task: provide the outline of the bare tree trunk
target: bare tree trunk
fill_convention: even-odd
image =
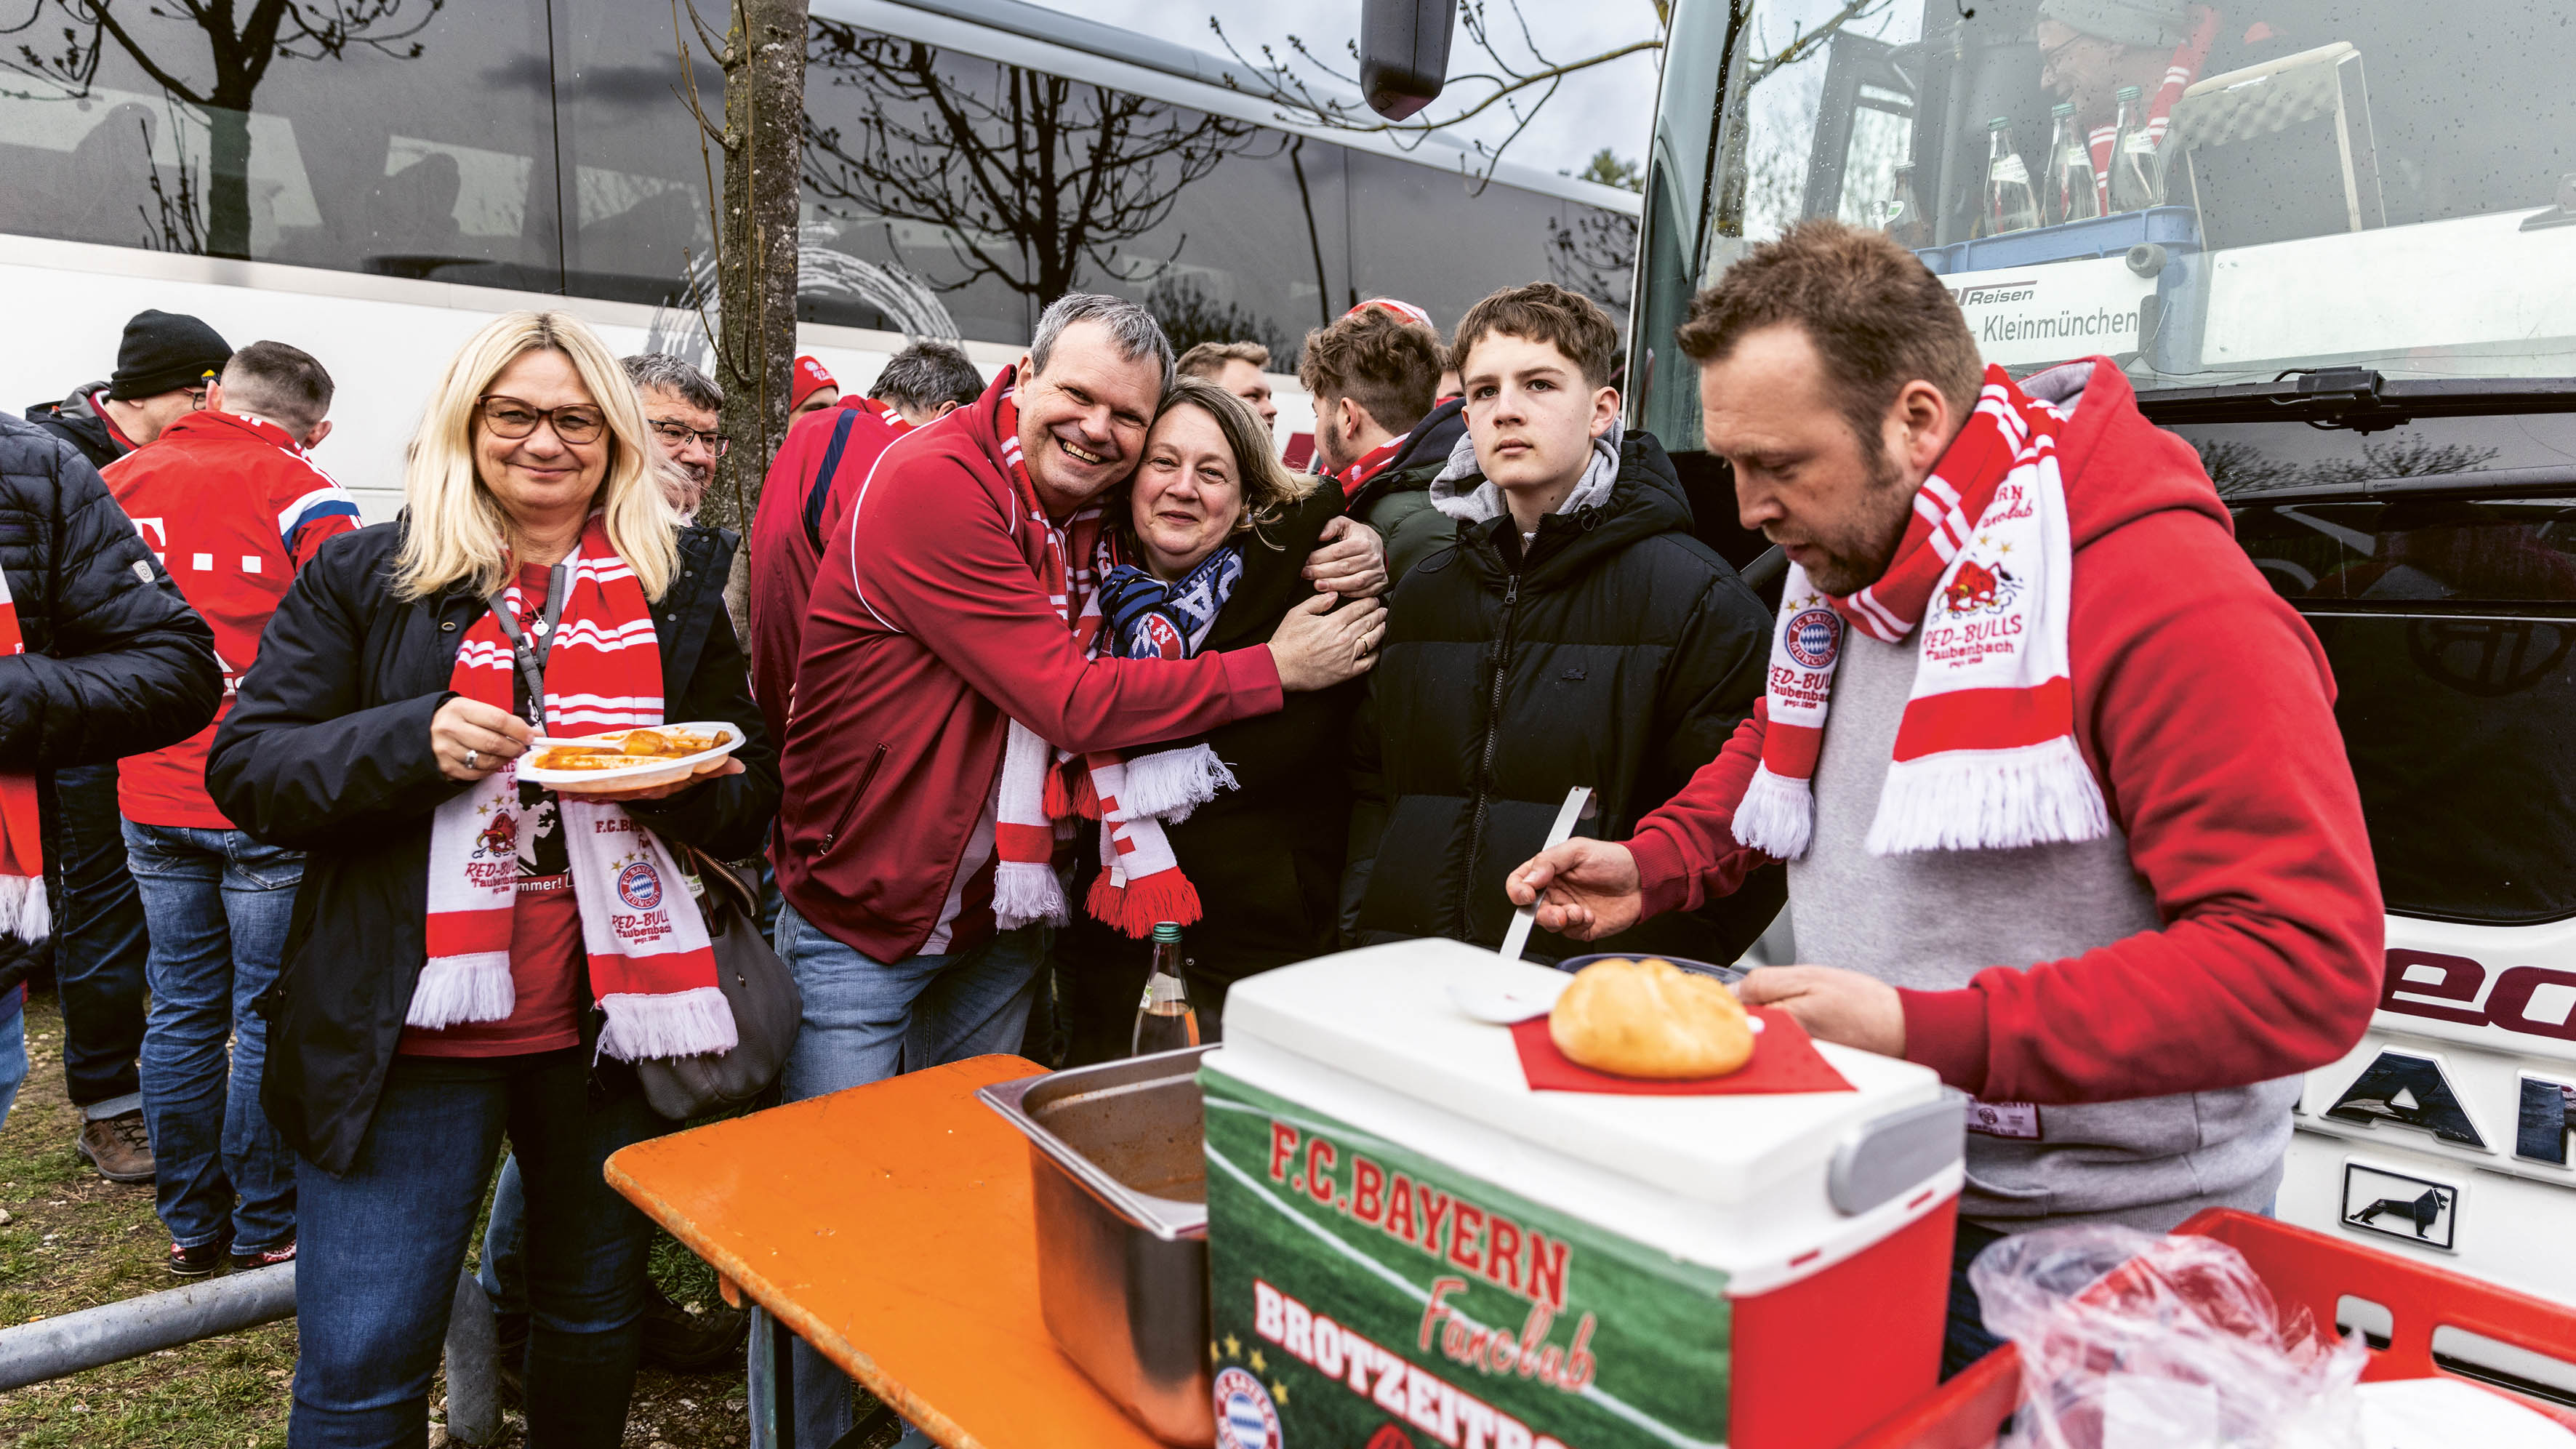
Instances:
[[[251,145],[248,108],[206,107],[209,135],[209,158],[205,188],[207,201],[206,252],[208,256],[245,259],[250,257],[251,224],[248,175]]]
[[[797,257],[807,0],[732,0],[727,37],[723,178],[717,244],[721,317],[717,379],[724,391],[723,430],[734,442],[702,507],[701,521],[747,534],[766,469],[786,430],[797,323]],[[743,621],[747,567],[739,553],[727,594],[739,627]]]

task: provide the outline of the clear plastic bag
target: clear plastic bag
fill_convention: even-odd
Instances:
[[[2362,1342],[2319,1334],[2304,1307],[2280,1310],[2237,1250],[2207,1237],[2156,1235],[2114,1225],[2042,1229],[2005,1238],[1981,1253],[1969,1270],[1989,1330],[2019,1346],[2024,1393],[2013,1429],[1997,1449],[2358,1449],[2362,1442],[2356,1386],[2366,1355]]]

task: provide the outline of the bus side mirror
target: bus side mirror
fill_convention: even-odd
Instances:
[[[1361,86],[1369,107],[1387,119],[1400,121],[1415,115],[1439,95],[1445,85],[1457,0],[1363,0],[1360,32]]]

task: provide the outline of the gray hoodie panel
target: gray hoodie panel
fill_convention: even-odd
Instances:
[[[1865,846],[1917,665],[1917,639],[1890,645],[1846,629],[1817,774],[1815,831],[1808,855],[1788,867],[1790,905],[1801,960],[1865,972],[1902,988],[1961,989],[1977,972],[1997,964],[2021,967],[2071,956],[2162,925],[2150,888],[2134,871],[2121,832],[2093,841],[2015,849],[1871,855]],[[2293,1076],[2249,1087],[2104,1104],[2038,1107],[2039,1141],[1970,1134],[1962,1214],[2007,1231],[2086,1217],[2162,1232],[2205,1206],[2267,1212],[2278,1186],[2300,1080]]]

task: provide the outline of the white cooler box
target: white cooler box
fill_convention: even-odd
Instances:
[[[1662,1096],[1530,1091],[1508,1028],[1468,1019],[1449,1000],[1450,983],[1552,988],[1559,973],[1452,942],[1427,939],[1355,951],[1252,977],[1229,994],[1223,1046],[1203,1059],[1215,1387],[1219,1449],[1616,1449],[1819,1449],[1844,1442],[1935,1384],[1961,1164],[1962,1099],[1921,1066],[1823,1044],[1821,1051],[1855,1091],[1774,1095]]]

